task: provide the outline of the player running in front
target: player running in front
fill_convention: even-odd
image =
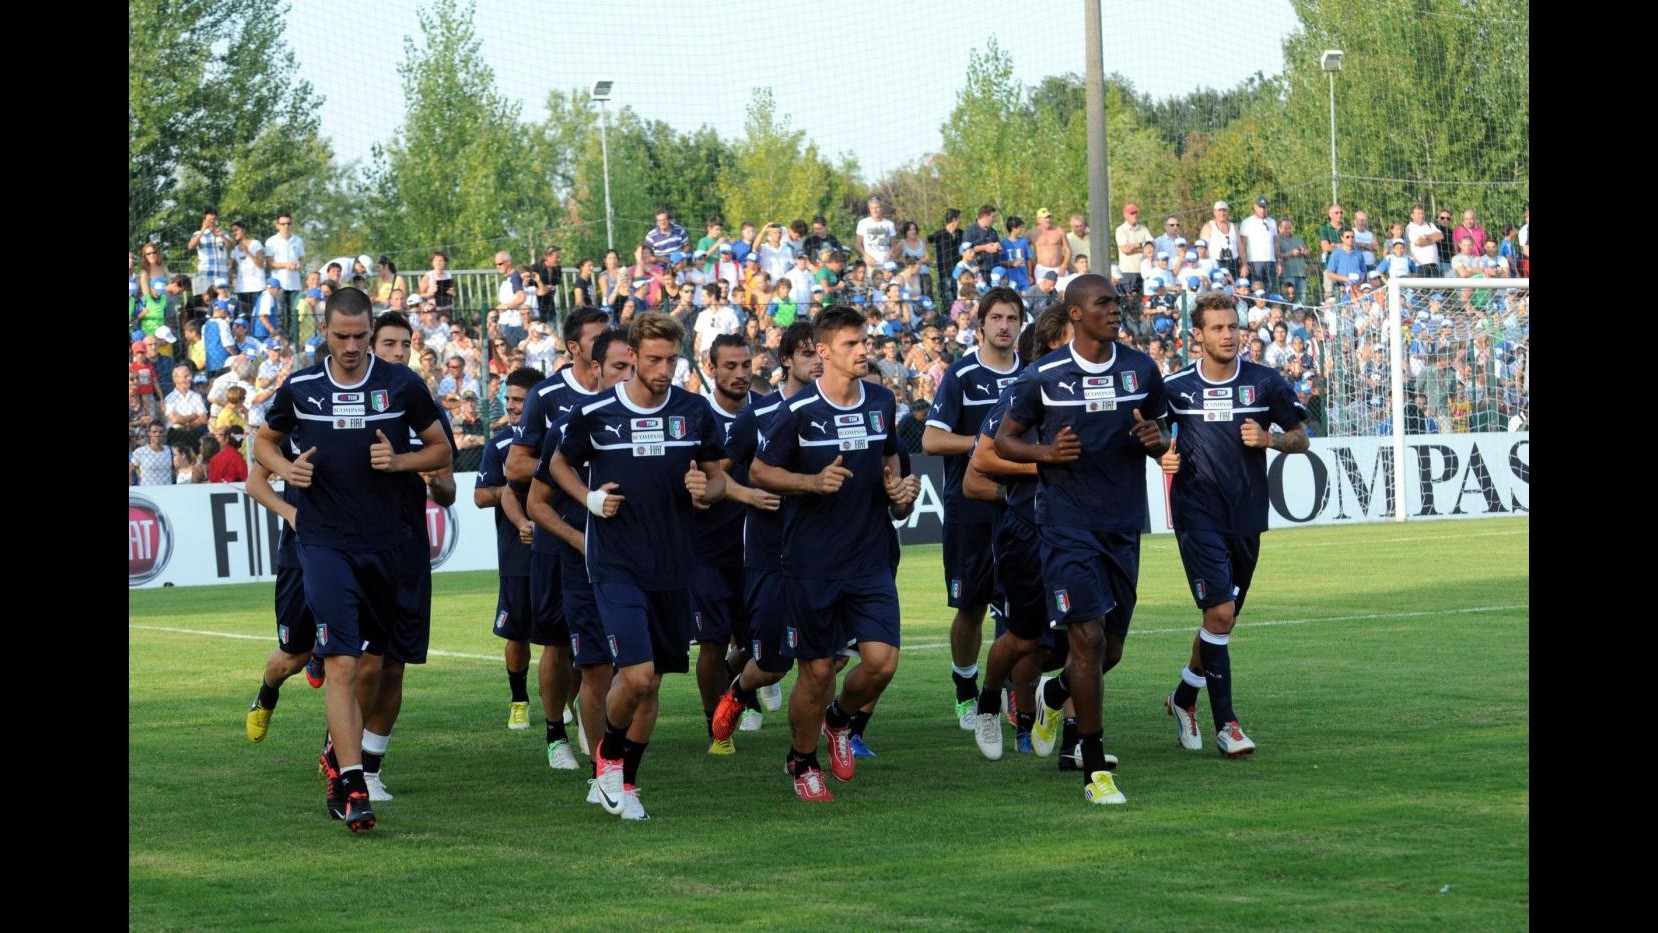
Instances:
[[[824,363],[824,376],[780,408],[761,440],[749,474],[756,485],[785,497],[781,563],[789,607],[784,649],[797,663],[797,679],[788,704],[793,743],[785,765],[800,799],[817,802],[833,801],[815,754],[820,730],[828,742],[832,771],[841,782],[853,779],[857,765],[850,745],[850,716],[880,696],[897,669],[899,644],[899,606],[887,548],[889,507],[899,518],[909,514],[919,490],[919,479],[900,476],[893,393],[861,380],[869,365],[865,318],[851,307],[831,306],[814,319],[814,338]],[[838,699],[827,699],[837,657],[849,639],[855,641],[862,661],[846,679]]]
[[[1158,421],[1167,414],[1162,379],[1156,363],[1145,354],[1116,342],[1120,324],[1119,296],[1109,279],[1088,273],[1069,283],[1063,300],[1074,330],[1071,343],[1046,355],[1021,375],[995,437],[996,452],[1007,461],[1038,464],[1036,517],[1051,627],[1067,627],[1069,658],[1059,678],[1042,678],[1031,741],[1040,755],[1051,754],[1066,698],[1074,699],[1083,763],[1086,801],[1093,804],[1125,803],[1103,754],[1102,674],[1120,661],[1135,605],[1139,560],[1139,536],[1146,520],[1144,456],[1160,456],[1168,446]],[[1038,442],[1024,439],[1029,429],[1037,431]]]
[[[1304,423],[1308,414],[1284,378],[1274,369],[1238,358],[1241,338],[1235,298],[1213,291],[1200,296],[1192,312],[1192,336],[1202,349],[1200,360],[1166,380],[1173,436],[1159,463],[1173,479],[1171,493],[1172,516],[1183,567],[1203,619],[1177,689],[1165,698],[1165,707],[1176,720],[1180,745],[1194,751],[1202,748],[1195,707],[1197,691],[1207,686],[1219,753],[1235,759],[1255,752],[1256,744],[1240,728],[1233,705],[1229,637],[1245,599],[1258,561],[1261,533],[1267,529],[1268,487],[1265,450],[1270,447],[1284,454],[1307,452],[1309,444]]]
[[[582,404],[571,415],[550,467],[551,475],[570,498],[585,503],[592,514],[586,530],[587,568],[616,673],[607,697],[605,733],[595,753],[600,803],[608,813],[621,816],[626,808],[647,819],[639,799],[637,772],[656,723],[662,674],[687,672],[694,509],[718,502],[724,491],[722,431],[703,400],[671,384],[685,329],[660,311],[636,316],[628,333],[637,371],[634,378]],[[585,480],[573,465],[588,463]]]

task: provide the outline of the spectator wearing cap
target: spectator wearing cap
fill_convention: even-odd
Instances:
[[[1219,266],[1235,276],[1239,274],[1239,262],[1242,255],[1238,226],[1230,220],[1230,209],[1226,200],[1215,201],[1212,209],[1213,217],[1203,225],[1200,235],[1210,246],[1210,251]]]
[[[304,273],[305,247],[302,238],[293,233],[293,219],[289,213],[284,212],[275,217],[276,233],[266,239],[264,243],[264,250],[271,276],[279,281],[281,292],[280,315],[275,319],[281,332],[291,334],[295,333],[293,311],[295,301],[300,291]]]
[[[1053,222],[1052,212],[1045,206],[1036,211],[1036,225],[1031,241],[1032,257],[1034,261],[1033,278],[1039,281],[1043,273],[1050,270],[1062,274],[1069,261],[1069,246],[1064,231]],[[1138,207],[1130,203],[1134,213],[1133,223],[1138,224]],[[1125,218],[1129,217],[1129,210],[1125,208]]]
[[[1407,242],[1402,237],[1391,240],[1389,246],[1389,254],[1383,257],[1379,263],[1377,271],[1382,273],[1384,283],[1394,278],[1416,275],[1417,266],[1414,260],[1407,254]]]
[[[234,243],[230,255],[235,270],[234,287],[240,307],[240,314],[250,314],[267,278],[263,242],[252,236],[245,222],[238,219],[231,224],[231,233]]]
[[[1356,282],[1361,280],[1365,271],[1362,256],[1356,249],[1353,231],[1349,228],[1345,228],[1338,233],[1338,247],[1328,255],[1323,275],[1331,292],[1338,292],[1352,281]],[[1358,278],[1349,280],[1351,275]]]
[[[1156,276],[1146,281],[1148,291],[1145,307],[1145,318],[1141,336],[1148,336],[1155,333],[1167,335],[1174,331],[1180,306],[1180,300],[1171,287],[1176,281],[1171,277]]]
[[[457,415],[453,419],[453,430],[456,447],[454,469],[458,472],[476,471],[480,464],[484,446],[487,441],[488,426],[480,415],[478,406],[479,394],[475,382],[472,387],[460,391]]]
[[[258,296],[253,307],[250,333],[253,338],[264,341],[279,331],[282,314],[282,283],[276,276],[269,276],[265,282],[265,288]]]
[[[963,259],[973,267],[981,278],[988,280],[991,272],[997,265],[997,255],[1002,249],[1000,237],[993,224],[996,208],[988,203],[978,209],[976,223],[964,230],[962,242]]]
[[[1263,194],[1255,199],[1251,215],[1239,223],[1237,232],[1241,248],[1241,255],[1248,261],[1250,278],[1261,288],[1271,288],[1275,285],[1278,263],[1276,249],[1277,221],[1269,215],[1269,201]]]
[[[785,271],[782,277],[791,283],[790,294],[798,304],[804,305],[811,300],[813,271],[811,270],[808,257],[802,253],[797,255],[792,255],[792,266]]]
[[[1060,297],[1057,291],[1058,271],[1054,269],[1047,269],[1039,272],[1035,285],[1020,294],[1027,310],[1033,318],[1051,305],[1058,301]]]
[[[292,348],[280,337],[274,337],[266,346],[266,358],[260,363],[256,374],[253,392],[248,401],[248,426],[256,428],[264,424],[265,417],[276,392],[286,380],[292,369]]]
[[[956,299],[956,281],[951,272],[960,261],[963,233],[959,209],[947,208],[944,215],[943,225],[929,237],[934,261],[939,272],[938,298],[940,303],[947,306]]]
[[[213,432],[224,448],[214,454],[208,464],[208,483],[234,483],[245,482],[248,477],[248,467],[242,448],[246,438],[246,428],[239,425],[231,425]]]
[[[725,282],[725,295],[732,295],[739,287],[743,279],[741,266],[735,261],[732,244],[722,239],[711,255],[713,261],[708,268],[711,269],[707,283]],[[805,255],[803,249],[800,254]]]
[[[1282,290],[1286,284],[1293,285],[1296,296],[1303,294],[1307,264],[1310,251],[1304,241],[1294,233],[1292,219],[1283,218],[1278,221],[1274,246],[1277,263],[1276,267],[1278,287]]]
[[[262,356],[263,350],[263,343],[250,335],[250,321],[245,317],[237,317],[231,323],[231,345],[229,349],[232,356],[239,354],[251,358],[256,359]]]
[[[868,215],[859,220],[855,230],[861,257],[870,268],[876,268],[891,257],[891,242],[899,234],[893,221],[885,216],[885,206],[879,195],[872,195],[867,199]]]
[[[1124,222],[1116,228],[1114,235],[1118,251],[1118,265],[1122,277],[1119,292],[1137,294],[1142,291],[1143,274],[1144,270],[1142,264],[1144,244],[1154,240],[1148,228],[1140,222],[1138,205],[1132,201],[1123,208]]]

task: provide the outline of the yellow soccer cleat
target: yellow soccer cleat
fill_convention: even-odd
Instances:
[[[253,743],[261,742],[267,735],[273,711],[262,707],[256,702],[251,705],[246,717],[246,731],[249,741]]]
[[[1126,804],[1126,798],[1116,787],[1112,773],[1108,771],[1094,771],[1090,781],[1085,787],[1085,799],[1091,804],[1101,805],[1108,804]]]
[[[525,730],[529,728],[529,706],[527,702],[512,702],[507,727],[511,730]]]
[[[708,750],[708,755],[723,756],[735,755],[735,748],[732,740],[728,738],[723,740],[718,739],[712,740]]]

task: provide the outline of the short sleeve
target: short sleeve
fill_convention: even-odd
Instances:
[[[759,449],[756,457],[769,465],[787,468],[794,461],[798,447],[797,442],[798,418],[797,413],[785,406],[780,409],[768,428],[758,441]]]

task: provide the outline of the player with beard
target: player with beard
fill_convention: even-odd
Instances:
[[[754,704],[757,696],[768,688],[775,689],[794,662],[785,652],[787,610],[781,564],[783,517],[780,510],[782,500],[774,494],[756,487],[757,496],[749,502],[743,527],[745,581],[744,602],[751,629],[748,657],[740,673],[718,700],[711,726],[714,740],[728,740],[738,727],[740,714]],[[824,370],[810,322],[797,321],[784,330],[778,346],[785,377],[779,390],[745,407],[732,425],[726,441],[728,472],[749,471],[761,437],[787,401],[813,385]]]
[[[567,422],[549,471],[569,498],[585,503],[592,516],[586,528],[587,568],[616,674],[606,698],[606,731],[595,753],[599,802],[609,814],[638,819],[648,819],[639,800],[638,771],[656,722],[662,675],[688,671],[689,610],[694,509],[717,503],[724,493],[722,432],[705,401],[671,384],[685,329],[666,314],[649,312],[635,318],[628,335],[636,367],[636,377],[579,406]],[[585,479],[574,467],[587,463]]]
[[[1245,599],[1258,561],[1261,533],[1267,529],[1268,487],[1265,450],[1270,447],[1288,455],[1307,451],[1306,411],[1284,378],[1274,369],[1239,359],[1239,320],[1233,297],[1213,292],[1200,296],[1192,313],[1193,339],[1203,347],[1200,360],[1166,380],[1174,435],[1160,462],[1165,473],[1173,476],[1171,503],[1174,526],[1184,568],[1203,618],[1180,682],[1164,704],[1177,723],[1179,744],[1194,751],[1203,747],[1194,709],[1197,691],[1207,686],[1219,753],[1235,759],[1255,752],[1255,742],[1242,732],[1233,708],[1229,637]]]
[[[990,289],[978,302],[974,321],[978,349],[952,363],[941,381],[921,440],[924,452],[944,457],[944,506],[943,551],[949,606],[956,610],[951,626],[952,677],[956,694],[955,713],[960,729],[974,730],[978,667],[984,616],[993,595],[992,533],[1000,510],[993,504],[973,501],[962,494],[962,478],[984,416],[1019,371],[1015,345],[1023,318],[1023,304],[1017,292],[1004,286]]]
[[[825,364],[823,377],[784,405],[762,437],[749,474],[756,485],[785,497],[782,566],[789,604],[784,651],[798,662],[797,680],[789,701],[793,744],[786,764],[800,799],[815,802],[832,801],[815,754],[819,732],[828,740],[832,771],[839,780],[851,781],[857,765],[850,746],[850,716],[880,696],[897,668],[899,643],[899,607],[887,547],[871,544],[886,541],[889,509],[900,517],[909,514],[919,489],[918,477],[899,477],[894,399],[889,391],[861,380],[868,369],[867,321],[850,307],[832,306],[817,315],[813,335]],[[825,705],[836,657],[849,640],[855,640],[862,662],[846,679],[839,697]]]
[[[1050,626],[1067,628],[1069,659],[1060,678],[1044,678],[1037,692],[1033,747],[1044,756],[1052,752],[1064,702],[1074,695],[1085,780],[1085,800],[1092,804],[1125,803],[1103,756],[1102,674],[1120,661],[1135,602],[1139,561],[1139,536],[1146,520],[1144,456],[1160,456],[1168,447],[1159,422],[1167,413],[1159,366],[1146,355],[1116,342],[1120,325],[1119,296],[1108,278],[1088,273],[1069,283],[1064,302],[1074,330],[1071,343],[1045,356],[1020,376],[994,439],[997,455],[1014,462],[1038,464],[1038,484],[1035,508]],[[1024,439],[1035,428],[1038,441]]]
[[[550,473],[551,460],[570,415],[566,413],[557,417],[547,435],[554,441],[548,445],[531,482],[526,508],[539,536],[554,548],[550,555],[560,574],[561,610],[569,632],[570,656],[577,672],[580,692],[578,738],[585,754],[601,741],[604,725],[605,696],[615,675],[585,564],[586,507],[565,495]],[[635,369],[624,331],[606,329],[588,341],[594,360],[578,360],[571,365],[591,365],[599,374],[600,393],[632,378]],[[588,803],[600,803],[595,781],[589,780]],[[549,762],[554,759],[550,740]],[[577,466],[585,474],[585,463]],[[554,720],[549,720],[550,736]]]
[[[747,464],[726,466],[726,499],[694,514],[696,564],[691,589],[694,635],[699,650],[696,672],[710,740],[709,755],[731,755],[735,750],[729,735],[722,739],[713,737],[713,716],[722,692],[746,663],[751,636],[743,589],[743,524],[748,505],[776,507],[777,496],[747,487]],[[730,439],[732,427],[741,412],[761,397],[750,391],[752,360],[747,342],[738,334],[719,334],[713,338],[708,355],[713,389],[708,395],[709,408],[719,427],[722,443]],[[759,729],[759,711],[751,710],[752,729]]]
[[[306,597],[317,624],[316,650],[325,657],[328,687],[325,701],[337,772],[330,776],[343,803],[338,812],[353,832],[374,827],[376,821],[363,773],[362,739],[365,712],[358,698],[357,669],[366,641],[402,646],[398,569],[410,532],[402,507],[409,489],[405,480],[450,466],[453,452],[440,414],[421,380],[408,368],[378,363],[371,352],[371,302],[361,290],[345,287],[328,299],[323,319],[330,356],[320,364],[298,371],[279,388],[254,444],[258,459],[270,472],[298,489],[299,554]],[[283,443],[292,434],[295,448],[315,453],[293,461],[284,454]],[[407,442],[411,431],[423,442],[418,450]]]

